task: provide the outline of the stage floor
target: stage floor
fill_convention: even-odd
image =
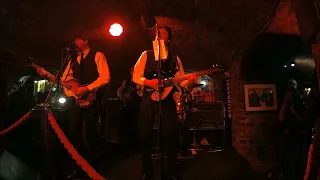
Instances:
[[[228,148],[219,152],[210,152],[202,151],[195,155],[188,153],[183,158],[179,158],[180,170],[183,180],[263,180],[268,179],[266,173],[259,173],[251,170],[246,160],[240,156],[231,148]],[[108,180],[139,180],[141,173],[140,157],[138,153],[128,148],[115,147],[109,146],[106,152],[105,148],[101,148],[99,153],[96,153],[97,157],[97,162],[95,165],[97,171]],[[54,167],[60,167],[58,175],[55,179],[60,180],[64,180],[70,167],[65,155],[59,155],[56,160],[61,158],[60,165]],[[23,171],[9,172],[14,173],[5,179],[10,180],[27,179],[25,178],[31,174],[26,169]],[[155,172],[155,176],[154,180],[160,180],[160,158],[154,158],[153,161]],[[37,156],[34,151],[24,151],[29,158],[35,161]],[[6,169],[18,169],[17,166],[20,163],[16,160],[10,160],[13,161],[17,161],[15,163],[6,161],[13,167],[6,167]],[[21,160],[22,164],[30,164],[25,160]],[[6,159],[11,158],[7,155]],[[18,156],[13,153],[16,158]],[[34,178],[27,178],[31,180]],[[43,164],[40,166],[44,167]],[[2,154],[2,159],[4,158]]]
[[[266,174],[259,173],[251,170],[247,161],[240,156],[231,148],[218,152],[211,152],[201,151],[197,154],[192,156],[191,152],[182,157],[184,158],[179,158],[180,169],[181,175],[183,180],[263,180],[268,179]],[[138,153],[129,150],[119,149],[113,152],[110,152],[108,156],[99,159],[97,166],[97,171],[108,180],[139,180],[141,173],[140,157]],[[155,172],[154,180],[160,180],[160,158],[154,158],[153,161]]]

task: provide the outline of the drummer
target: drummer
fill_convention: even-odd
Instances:
[[[196,102],[200,101],[199,98],[203,96],[203,93],[198,89],[200,88],[197,87],[193,88],[193,89],[191,93],[192,95],[192,99],[196,101]]]

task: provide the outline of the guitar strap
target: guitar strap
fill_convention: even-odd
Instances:
[[[80,64],[79,62],[80,71],[78,75],[79,77],[80,80],[81,78],[83,65],[83,63],[84,57],[83,59],[83,54],[81,51],[80,58]]]
[[[177,55],[174,55],[173,57],[175,64],[177,70],[180,70],[179,64],[177,59]]]
[[[178,55],[174,55],[173,57],[174,63],[175,61],[175,66],[178,72],[180,69],[178,61],[177,56]],[[172,92],[177,91],[181,91],[181,87],[176,84],[174,84],[174,87]]]

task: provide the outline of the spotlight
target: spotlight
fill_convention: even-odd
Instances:
[[[121,35],[123,31],[123,27],[119,24],[117,23],[115,23],[111,25],[109,31],[112,36],[120,36]]]
[[[291,64],[292,67],[296,66],[294,65],[296,64]]]
[[[61,98],[60,97],[58,101],[60,102],[58,103],[64,104],[66,101],[66,99],[62,97]]]

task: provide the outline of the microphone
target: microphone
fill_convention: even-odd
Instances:
[[[64,48],[68,51],[73,51],[77,49],[78,47],[76,43],[74,42],[69,46]]]

